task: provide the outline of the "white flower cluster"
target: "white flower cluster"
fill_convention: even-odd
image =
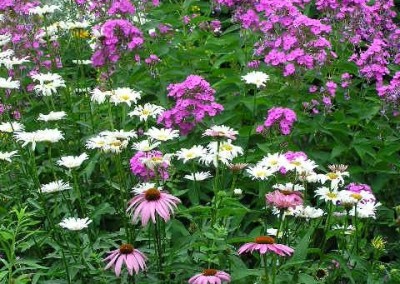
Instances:
[[[14,135],[15,139],[20,142],[23,142],[22,146],[27,146],[30,142],[32,145],[32,149],[34,150],[36,146],[36,143],[40,142],[44,142],[55,143],[59,141],[64,139],[64,135],[63,134],[60,130],[56,129],[45,129],[43,130],[39,130],[32,132],[16,132]]]
[[[118,131],[104,131],[100,133],[96,136],[89,139],[86,143],[86,148],[91,149],[99,149],[103,151],[103,152],[120,153],[127,147],[130,139],[138,137],[134,131],[128,131],[120,130]]]
[[[34,88],[35,92],[39,95],[44,96],[50,96],[57,93],[57,89],[59,88],[66,87],[64,79],[59,75],[54,73],[40,73],[36,74],[31,76],[31,77],[34,81],[40,83],[34,86]]]
[[[2,52],[0,52],[0,67],[3,66],[9,70],[13,69],[14,66],[21,65],[27,62],[29,62],[28,57],[20,58],[15,57],[14,55],[14,51],[10,49],[7,50]],[[0,47],[6,40],[3,35],[0,35]],[[19,88],[19,82],[20,81],[14,81],[14,85],[13,89],[15,88]],[[11,79],[10,77],[7,81],[9,85],[12,86]]]
[[[96,103],[101,104],[105,102],[107,98],[108,98],[110,102],[115,104],[116,105],[124,103],[131,107],[132,103],[136,104],[137,102],[141,97],[141,96],[140,92],[134,90],[129,88],[118,88],[114,90],[110,91],[101,91],[100,89],[96,88],[91,93],[91,100]]]

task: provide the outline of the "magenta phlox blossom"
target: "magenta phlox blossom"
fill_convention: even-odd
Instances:
[[[169,165],[168,163],[162,160],[163,155],[160,151],[154,150],[145,152],[143,151],[139,151],[130,159],[130,167],[133,174],[143,181],[147,181],[154,178],[158,175],[158,177],[166,181],[169,177],[168,169]],[[150,167],[143,161],[145,160],[154,161],[153,165],[154,164],[158,163],[156,167]]]
[[[259,125],[257,128],[257,132],[260,133],[266,129],[272,128],[271,127],[276,124],[279,124],[280,132],[284,135],[289,135],[291,132],[294,122],[298,120],[297,119],[296,113],[292,110],[288,108],[276,107],[274,107],[268,111],[267,117],[263,125]]]
[[[124,50],[132,50],[140,47],[144,41],[143,36],[141,31],[127,20],[121,19],[112,19],[106,21],[100,28],[100,37],[94,53],[92,56],[92,62],[94,67],[100,67],[108,63],[114,63],[118,61],[121,55]]]
[[[218,114],[223,110],[223,106],[215,102],[215,96],[214,98],[215,91],[205,79],[197,75],[189,75],[184,82],[175,84],[170,84],[167,89],[169,90],[168,96],[176,100],[176,103],[174,107],[163,112],[158,119],[157,123],[161,123],[169,128],[178,127],[182,133],[184,135],[188,134],[196,125],[208,116],[212,117]]]
[[[112,4],[108,12],[109,15],[122,14],[134,14],[135,12],[135,8],[132,4],[130,0],[113,0]]]
[[[281,256],[290,256],[294,251],[293,249],[285,245],[281,244],[277,244],[275,243],[275,239],[269,236],[260,236],[256,238],[254,242],[247,243],[243,245],[239,248],[238,253],[241,254],[248,252],[253,253],[251,252],[257,251],[261,254],[266,254],[267,252],[271,252]]]

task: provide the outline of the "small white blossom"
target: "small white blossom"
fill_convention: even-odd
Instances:
[[[88,159],[88,155],[85,153],[80,154],[82,155],[76,156],[67,156],[61,157],[61,159],[57,161],[57,163],[59,166],[63,166],[70,169],[79,167],[84,161]]]
[[[165,109],[160,106],[148,103],[144,104],[146,105],[139,105],[135,107],[133,111],[128,114],[130,116],[138,116],[141,122],[142,121],[147,121],[149,117],[156,118],[162,113]]]
[[[38,120],[45,121],[45,122],[52,121],[57,121],[65,118],[67,114],[63,111],[57,112],[51,111],[50,113],[46,115],[44,114],[39,114]]]
[[[189,175],[185,175],[184,178],[189,180],[196,181],[202,181],[211,177],[212,177],[211,173],[207,171],[208,172],[196,172]]]
[[[2,78],[0,76],[0,88],[5,89],[19,89],[20,87],[20,81],[12,81],[12,79],[10,76],[8,79]]]
[[[54,181],[47,184],[41,185],[41,188],[38,190],[42,193],[50,193],[62,191],[66,190],[71,189],[71,187],[68,182],[65,182],[61,180],[59,181]]]
[[[235,130],[227,126],[221,125],[219,126],[214,126],[208,129],[204,132],[202,136],[221,137],[229,138],[230,139],[234,140],[236,139],[236,135],[238,135],[238,131]]]
[[[269,75],[259,71],[253,71],[243,76],[242,75],[242,80],[243,80],[248,84],[253,84],[257,86],[257,88],[264,87],[266,82],[269,80]]]
[[[155,140],[162,141],[166,141],[171,140],[175,138],[179,137],[179,132],[180,131],[167,128],[164,128],[158,129],[154,127],[153,127],[146,132],[144,134]]]
[[[15,121],[13,122],[4,122],[0,124],[0,132],[10,133],[15,132],[19,132],[24,130],[24,125],[23,125],[20,123]]]
[[[60,226],[66,229],[73,231],[78,231],[88,227],[88,225],[93,221],[88,218],[81,219],[79,218],[69,217],[71,218],[66,218],[62,220],[63,221],[59,223]]]
[[[12,151],[10,152],[0,152],[0,160],[5,160],[3,161],[11,162],[11,158],[18,152],[16,151]]]

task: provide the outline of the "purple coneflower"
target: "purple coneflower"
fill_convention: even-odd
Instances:
[[[129,206],[126,211],[132,210],[133,214],[132,218],[134,221],[138,219],[139,215],[141,216],[141,221],[143,226],[146,226],[151,217],[153,223],[156,223],[156,213],[167,222],[170,218],[170,215],[177,206],[181,201],[176,197],[170,194],[163,192],[159,189],[155,188],[150,188],[140,193],[134,197],[128,202]]]
[[[254,242],[244,244],[244,245],[239,248],[238,253],[241,254],[247,252],[252,252],[256,250],[257,251],[261,254],[265,254],[269,251],[281,256],[286,256],[284,255],[290,256],[294,251],[293,249],[285,245],[281,244],[277,244],[275,243],[275,239],[269,236],[258,236],[260,237],[256,237]]]
[[[118,278],[121,272],[122,264],[123,266],[124,262],[128,270],[129,275],[133,275],[133,269],[135,272],[135,274],[138,274],[140,270],[145,270],[146,268],[145,260],[148,258],[140,251],[136,249],[130,244],[124,244],[119,247],[121,248],[111,251],[110,254],[103,260],[108,262],[105,268],[106,270],[113,266],[115,267],[115,273]]]
[[[270,205],[274,206],[279,209],[286,209],[290,207],[294,208],[295,207],[303,204],[303,200],[301,197],[301,193],[296,191],[286,191],[276,190],[272,192],[267,194],[266,195],[266,203]]]
[[[204,269],[202,273],[197,274],[190,278],[188,282],[190,284],[209,284],[207,283],[214,284],[220,284],[224,282],[230,283],[231,279],[231,278],[229,274],[223,271],[221,271],[214,269]]]

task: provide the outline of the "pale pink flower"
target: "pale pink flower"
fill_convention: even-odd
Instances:
[[[132,216],[133,221],[137,220],[140,215],[141,221],[143,226],[146,226],[151,217],[153,223],[156,223],[156,213],[162,218],[166,221],[169,221],[171,214],[177,206],[177,204],[181,203],[180,199],[170,194],[163,192],[159,189],[155,188],[149,188],[134,197],[128,202],[129,206],[126,211],[132,210],[133,215]]]
[[[108,262],[105,269],[109,269],[110,267],[114,266],[116,276],[119,277],[121,273],[121,269],[124,263],[128,270],[129,275],[133,275],[133,271],[135,271],[135,274],[138,274],[140,270],[145,270],[146,268],[145,260],[148,258],[140,251],[134,248],[131,244],[124,244],[119,247],[121,248],[111,251],[109,255],[103,260]]]
[[[214,269],[204,269],[202,273],[197,274],[190,278],[188,282],[190,284],[209,284],[207,283],[214,284],[220,284],[224,282],[228,283],[232,280],[229,274],[223,271],[221,271]]]
[[[294,208],[295,207],[303,204],[303,200],[300,192],[292,191],[286,191],[276,190],[272,192],[265,195],[267,204],[271,205],[279,209],[286,209],[290,207]]]
[[[290,256],[294,251],[293,249],[285,245],[281,244],[277,244],[275,243],[275,239],[269,236],[260,236],[255,238],[255,242],[247,243],[243,245],[239,248],[238,253],[241,254],[246,252],[250,252],[257,251],[261,254],[265,254],[268,252],[272,252],[278,255],[283,256]]]

